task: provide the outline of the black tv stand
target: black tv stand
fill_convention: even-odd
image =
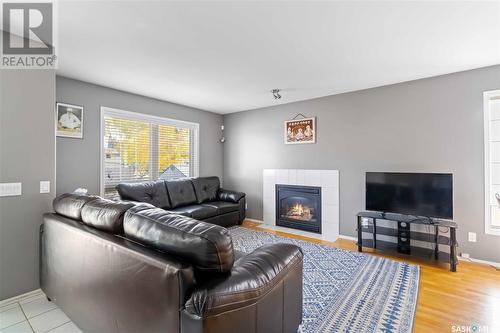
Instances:
[[[434,219],[427,217],[414,216],[390,213],[372,212],[361,212],[357,214],[358,251],[361,252],[363,247],[371,248],[384,251],[396,251],[397,253],[430,258],[441,261],[450,262],[450,271],[455,272],[458,262],[456,248],[457,244],[456,237],[457,223],[447,220]],[[415,231],[411,231],[411,225],[427,225],[432,228],[433,234]],[[432,249],[413,246],[410,244],[410,240],[416,240],[432,244]],[[383,226],[377,226],[377,220],[384,220],[396,223],[396,228],[391,228]],[[377,239],[377,235],[382,235],[398,238],[396,243],[383,240]],[[439,244],[449,246],[449,253],[439,251]],[[440,228],[445,228],[449,232],[449,236],[440,234]],[[371,234],[371,238],[363,238],[363,233]],[[363,226],[363,219],[368,220],[368,224]]]

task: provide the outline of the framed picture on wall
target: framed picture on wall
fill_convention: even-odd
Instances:
[[[316,143],[316,121],[315,117],[310,117],[312,118],[307,118],[291,120],[284,121],[284,144],[299,144]]]
[[[59,137],[78,138],[83,139],[83,107],[64,103],[56,103],[56,135]]]

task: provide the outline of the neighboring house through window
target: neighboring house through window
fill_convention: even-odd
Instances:
[[[108,197],[116,196],[115,186],[120,183],[132,183],[160,179],[169,180],[197,176],[199,171],[198,148],[199,124],[130,112],[105,107],[101,107],[101,195]]]
[[[485,226],[486,233],[500,235],[500,90],[484,92],[484,130],[485,136],[484,140],[485,148]]]

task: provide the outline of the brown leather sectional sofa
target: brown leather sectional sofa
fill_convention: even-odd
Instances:
[[[219,177],[206,177],[190,178],[167,181],[163,180],[135,183],[125,183],[117,185],[116,189],[122,200],[129,200],[139,202],[145,202],[180,215],[191,217],[195,219],[219,225],[226,227],[239,224],[245,219],[245,193],[227,190],[220,187],[220,182]]]
[[[55,212],[44,214],[40,237],[40,281],[42,290],[85,332],[174,332],[253,333],[296,332],[302,319],[302,275],[303,255],[299,247],[288,244],[274,244],[262,246],[251,253],[241,253],[235,250],[228,230],[223,227],[169,212],[146,203],[115,202],[97,197],[66,194],[55,198],[53,206]]]

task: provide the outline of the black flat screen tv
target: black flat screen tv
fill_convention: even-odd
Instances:
[[[448,219],[453,219],[453,178],[452,174],[429,173],[412,173],[366,172],[366,210],[388,213],[392,213]]]

